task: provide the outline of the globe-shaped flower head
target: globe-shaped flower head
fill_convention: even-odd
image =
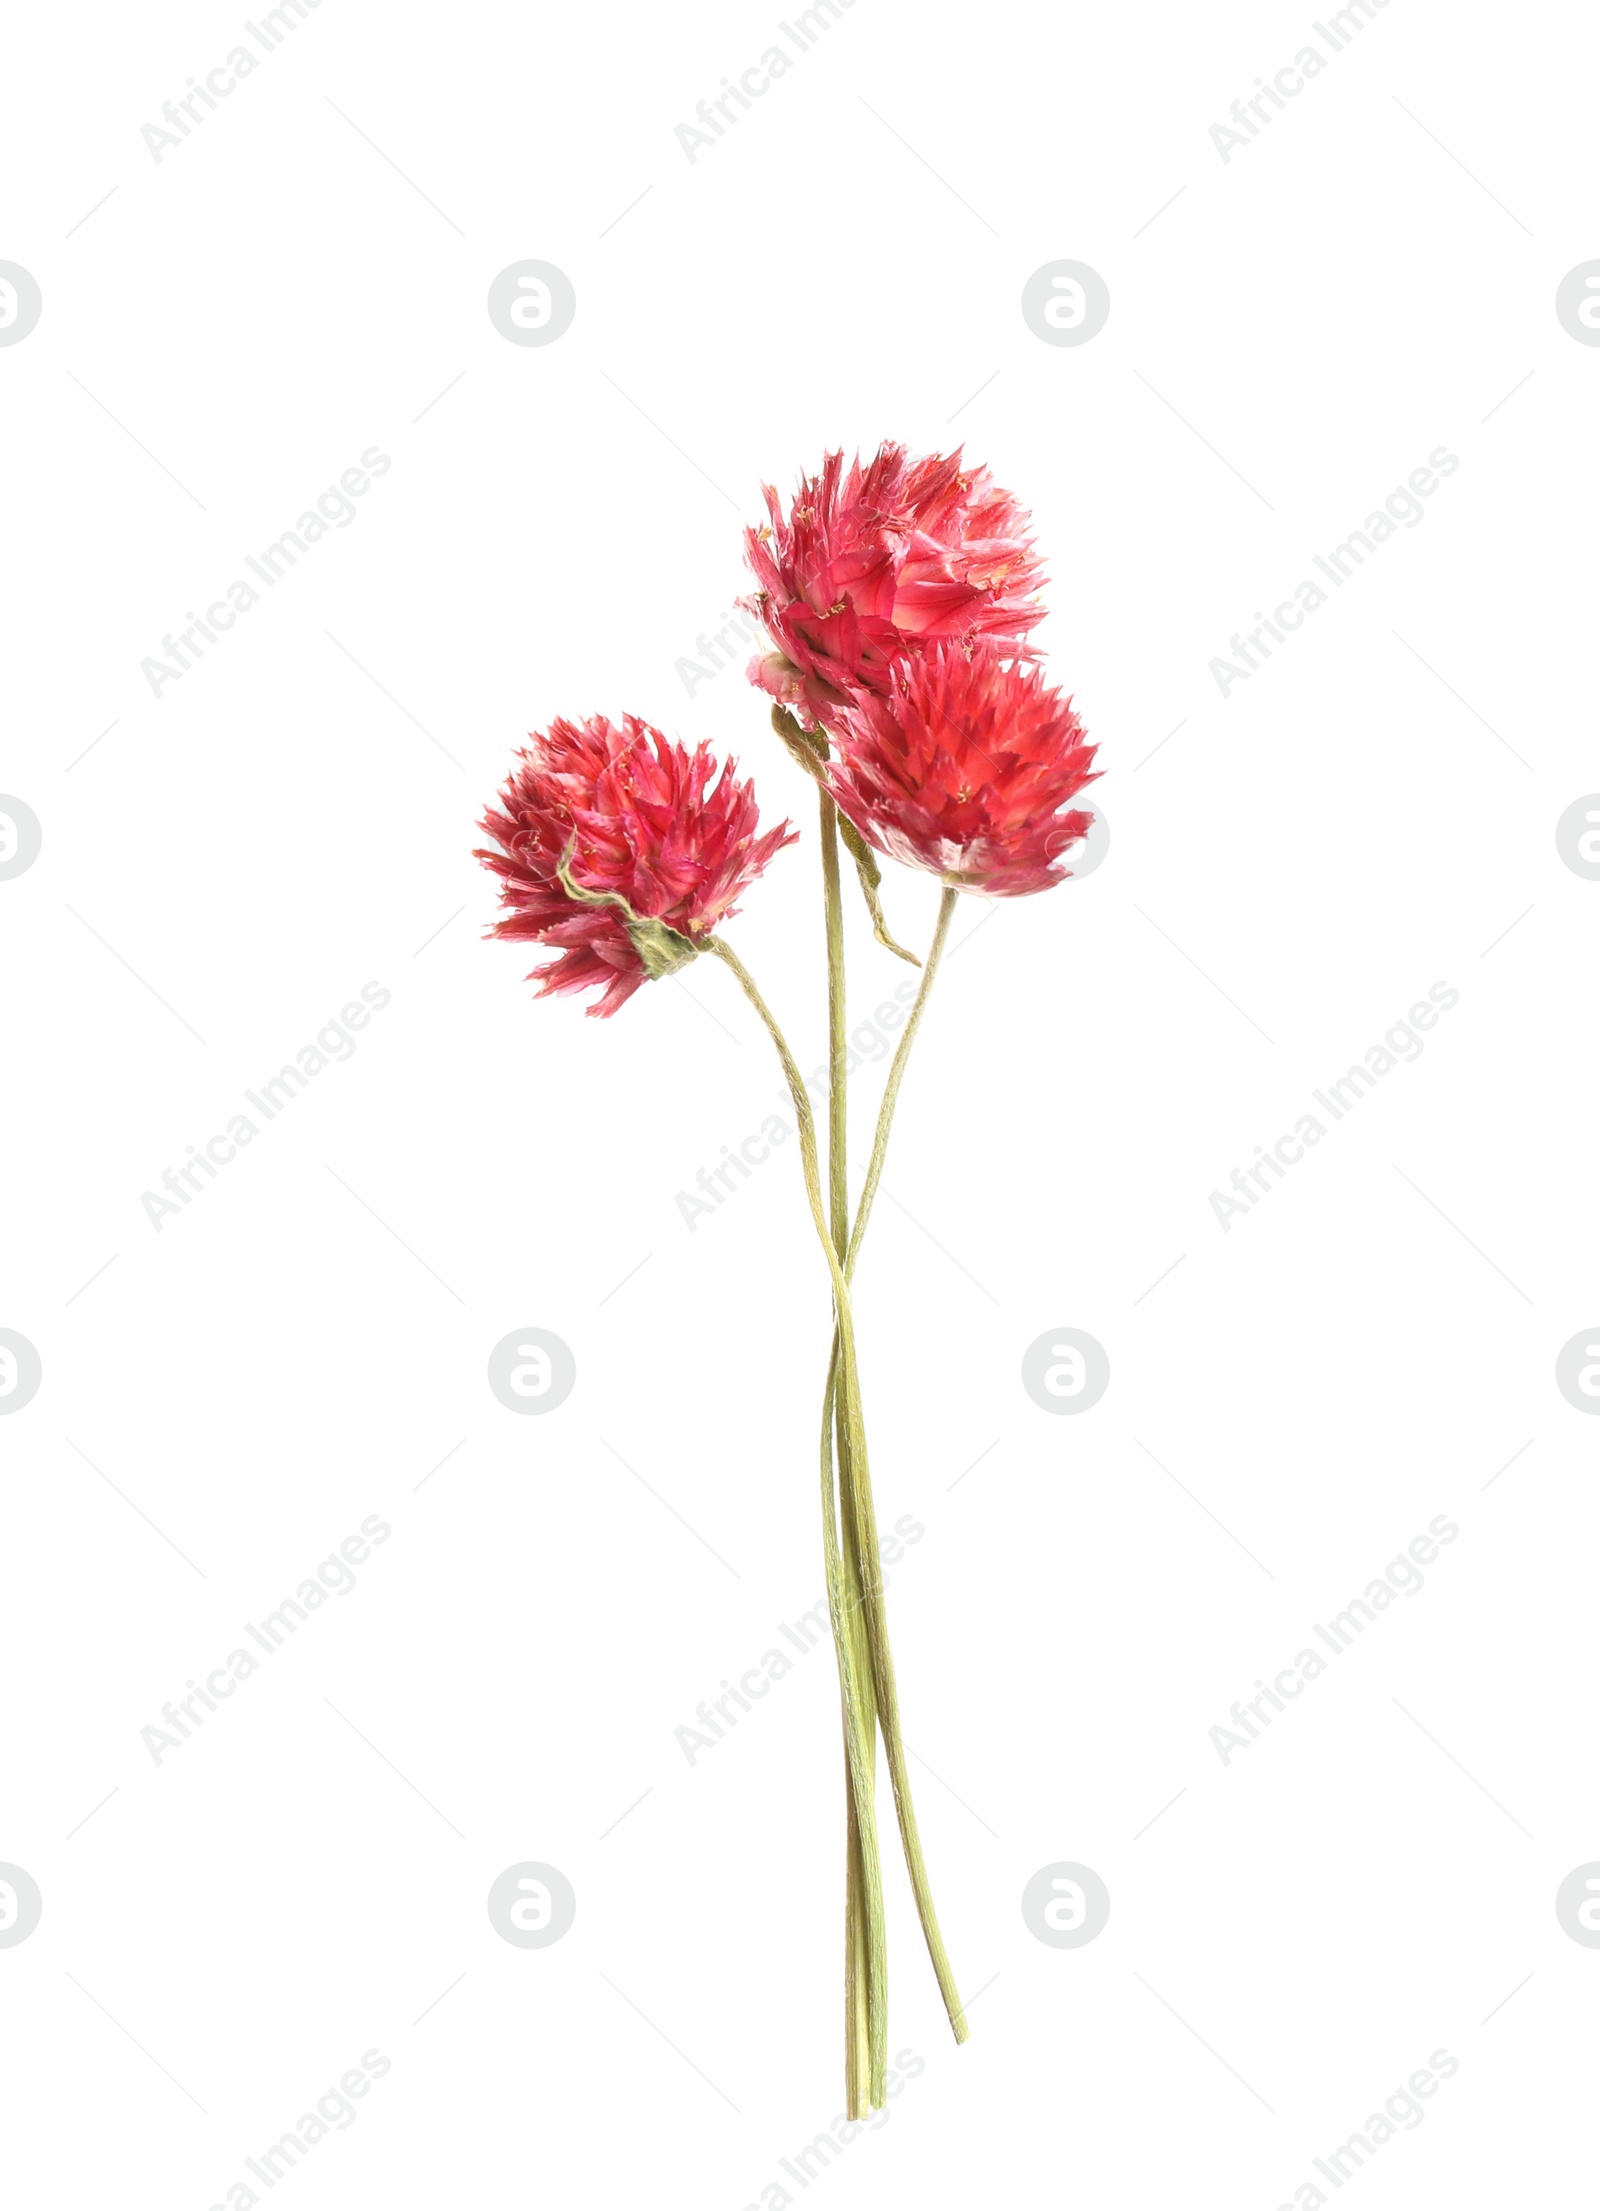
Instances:
[[[951,887],[999,896],[1023,895],[1051,887],[1069,875],[1060,855],[1089,831],[1091,815],[1064,809],[1098,774],[1091,767],[1095,752],[1069,700],[1047,685],[1039,668],[1010,661],[1000,645],[937,642],[894,663],[885,694],[863,693],[834,720],[835,753],[822,772],[842,812],[873,847],[907,864],[932,872]]]
[[[770,524],[746,533],[746,552],[761,589],[745,604],[764,624],[776,649],[750,663],[750,680],[831,731],[839,711],[858,691],[886,692],[895,660],[941,639],[994,638],[1026,653],[1026,635],[1045,613],[1035,593],[1043,580],[1026,510],[982,468],[964,465],[961,453],[912,459],[902,446],[886,442],[867,463],[828,453],[819,476],[804,479],[786,514],[773,487],[763,487]]]
[[[596,988],[601,994],[587,1012],[611,1016],[645,981],[681,965],[735,908],[735,902],[795,833],[787,822],[761,835],[753,789],[700,745],[692,753],[639,718],[592,716],[578,725],[561,718],[533,739],[480,826],[497,848],[474,853],[501,881],[502,914],[490,934],[555,946],[557,956],[531,971],[542,995]]]

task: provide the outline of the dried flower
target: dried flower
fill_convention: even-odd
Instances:
[[[748,885],[795,835],[788,822],[761,835],[752,789],[700,747],[692,753],[637,718],[559,721],[531,740],[482,826],[495,847],[475,854],[500,880],[502,912],[491,934],[550,946],[554,956],[533,972],[542,993],[597,990],[590,1014],[610,1015],[641,986],[705,952],[733,976],[776,1050],[791,1103],[806,1201],[829,1277],[832,1340],[819,1429],[824,1558],[845,1744],[845,2103],[852,2123],[885,2104],[889,2091],[886,1921],[877,1816],[880,1743],[921,1930],[956,2043],[967,2040],[968,2021],[938,1922],[918,1826],[892,1655],[871,1477],[852,1282],[883,1172],[897,1101],[963,890],[1013,897],[1047,889],[1069,873],[1062,860],[1094,818],[1069,803],[1096,778],[1092,746],[1069,700],[1046,684],[1032,642],[1041,578],[1025,509],[957,454],[916,459],[887,443],[866,463],[831,452],[785,513],[768,487],[769,525],[745,535],[760,590],[745,604],[764,622],[774,648],[751,665],[750,679],[773,697],[770,722],[794,761],[818,782],[828,1026],[826,1175],[810,1084],[758,984],[720,927]],[[841,844],[855,861],[877,938],[921,970],[884,1082],[871,1150],[852,1213],[848,1150],[850,1072]],[[921,963],[890,937],[878,896],[880,852],[940,877],[937,921]]]
[[[1044,615],[1036,591],[1043,580],[1025,510],[982,469],[965,467],[960,454],[910,459],[902,446],[886,442],[865,466],[858,458],[845,471],[842,452],[827,454],[820,477],[804,479],[786,516],[772,487],[763,487],[771,526],[745,532],[747,558],[762,588],[744,604],[762,620],[777,650],[750,663],[749,679],[781,701],[797,705],[829,730],[846,701],[860,691],[885,692],[893,661],[936,640],[993,637],[1024,653],[1027,633]]]
[[[561,718],[534,738],[479,827],[500,849],[474,853],[501,881],[502,914],[490,934],[556,946],[557,957],[532,971],[543,995],[596,988],[602,993],[589,1014],[611,1016],[650,976],[670,971],[735,910],[735,902],[795,833],[787,822],[760,836],[752,786],[715,762],[703,744],[692,753],[639,718],[593,716],[578,725]]]
[[[1095,778],[1094,752],[1070,701],[1047,685],[1039,668],[1017,664],[1000,645],[938,643],[894,663],[886,696],[864,693],[836,719],[837,754],[825,774],[841,811],[879,851],[935,874],[951,887],[1001,896],[1023,895],[1051,887],[1071,873],[1058,862],[1065,848],[1088,833],[1090,814],[1060,811]]]

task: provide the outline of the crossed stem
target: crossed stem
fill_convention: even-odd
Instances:
[[[851,1454],[847,1484],[841,1455],[841,1496],[846,1494],[855,1520],[875,1703],[883,1734],[902,1845],[925,1940],[957,2043],[966,2040],[969,2030],[936,1915],[920,1839],[906,1757],[889,1632],[869,1464],[863,1448],[859,1461]],[[944,951],[958,893],[947,885],[942,891],[938,919],[920,984],[885,1085],[865,1181],[846,1248],[843,1271],[848,1289],[878,1189],[903,1076]],[[852,1328],[836,1325],[824,1399],[824,1432],[839,1390],[842,1366],[854,1363]]]
[[[886,1960],[881,1873],[874,1808],[875,1743],[869,1731],[870,1670],[862,1668],[856,1646],[862,1614],[846,1586],[832,1474],[832,1402],[825,1409],[821,1443],[821,1485],[828,1601],[840,1678],[864,1921],[869,2094],[873,2104],[881,2104],[886,2094],[887,2054]],[[721,959],[734,974],[775,1044],[796,1116],[806,1190],[816,1232],[830,1270],[839,1335],[844,1423],[853,1468],[864,1469],[866,1462],[849,1291],[824,1208],[814,1119],[805,1084],[781,1029],[740,957],[721,938],[703,938],[700,949]],[[850,2051],[857,2050],[857,2034],[852,2030]]]
[[[874,1987],[879,1987],[882,2013],[887,2013],[887,1955],[884,1928],[873,1924],[865,1885],[861,1811],[852,1787],[847,1787],[845,1954],[846,2107],[850,2118],[863,2118],[883,2094],[884,2070],[876,2066],[872,2029]],[[847,1023],[842,900],[836,804],[825,788],[819,791],[828,987],[828,1195],[830,1230],[836,1254],[844,1261],[850,1229],[847,1154]],[[839,1508],[842,1520],[841,1568],[848,1609],[847,1625],[871,1764],[876,1768],[876,1713],[870,1645],[867,1638],[853,1469],[842,1403],[834,1390],[827,1393],[822,1410],[824,1479],[831,1487],[830,1434],[837,1464]]]
[[[886,1083],[862,1196],[847,1238],[848,1196],[845,1177],[843,957],[834,802],[823,795],[823,816],[830,987],[830,1212],[824,1209],[815,1124],[804,1081],[781,1029],[737,954],[718,937],[700,944],[731,969],[774,1042],[796,1115],[808,1202],[834,1287],[835,1329],[823,1407],[821,1469],[828,1600],[840,1675],[849,1789],[846,1974],[847,2078],[851,2116],[861,2116],[861,2074],[865,2063],[867,2103],[880,2106],[885,2096],[887,2027],[886,1966],[881,1875],[874,1808],[876,1723],[882,1723],[901,1839],[922,1928],[956,2041],[964,2041],[969,2031],[934,1910],[913,1804],[900,1721],[861,1401],[850,1280],[881,1177],[901,1081],[946,942],[957,893],[945,887],[929,957]],[[836,1507],[833,1456],[836,1429],[840,1488]]]

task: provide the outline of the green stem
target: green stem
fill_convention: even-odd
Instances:
[[[840,1662],[847,1787],[845,1966],[846,2085],[848,2116],[859,2119],[885,2099],[887,2062],[886,1941],[875,1808],[876,1733],[873,1718],[870,1657],[857,1630],[861,1599],[850,1591],[845,1578],[834,1502],[831,1402],[824,1406],[820,1453],[826,1550],[835,1567],[829,1594],[837,1647],[849,1652]],[[857,1781],[863,1771],[869,1779],[865,1820],[857,1804]]]
[[[867,1902],[862,1844],[849,1765],[848,1720],[846,1716],[846,1797],[847,1821],[846,1884],[845,2001],[847,2114],[852,2120],[866,2117],[871,2107],[871,1986]]]
[[[861,1425],[853,1325],[847,1318],[840,1333],[846,1416],[852,1432],[853,1484],[868,1642],[878,1719],[882,1727],[903,1850],[924,1937],[957,2044],[968,2039],[969,2030],[935,1911],[914,1808],[899,1711],[896,1680],[889,1642],[882,1569],[869,1467]],[[832,1402],[837,1374],[830,1368],[827,1401]]]
[[[922,1852],[903,1739],[888,1625],[869,1467],[864,1452],[853,1470],[852,1491],[877,1717],[882,1726],[902,1843],[925,1939],[957,2043],[967,2039],[968,2028],[938,1924]],[[846,1251],[844,1273],[849,1285],[881,1177],[900,1086],[946,944],[958,893],[947,886],[942,892],[936,928],[917,994],[885,1084],[868,1171]],[[834,1401],[844,1343],[836,1328],[825,1402]]]
[[[882,1097],[867,1174],[848,1243],[845,1266],[846,1280],[852,1279],[856,1260],[880,1181],[903,1076],[946,945],[959,893],[948,885],[942,889],[936,929],[922,972],[919,988],[892,1062]]]
[[[820,795],[820,809],[828,979],[829,1091],[829,1183],[830,1223],[836,1250],[843,1255],[849,1239],[849,1210],[846,1148],[847,1138],[847,1017],[845,983],[842,891],[835,803],[825,790]]]
[[[822,1502],[828,1596],[845,1712],[847,1752],[860,1853],[867,1957],[869,2092],[873,2105],[882,2105],[886,2094],[887,2054],[886,1960],[881,1874],[874,1811],[874,1751],[866,1722],[872,1683],[858,1663],[853,1628],[861,1613],[853,1611],[842,1568],[839,1522],[834,1500],[831,1431],[834,1410],[831,1391],[824,1408],[821,1444]],[[829,1268],[842,1344],[845,1417],[852,1467],[864,1472],[866,1460],[848,1288],[824,1208],[815,1125],[805,1084],[782,1031],[741,959],[722,939],[703,938],[700,949],[721,959],[731,970],[775,1044],[795,1113],[807,1196],[815,1229]]]
[[[847,1022],[841,877],[836,803],[824,789],[819,794],[828,985],[829,1095],[827,1163],[830,1229],[835,1250],[842,1260],[850,1236],[847,1158]],[[864,1942],[865,1887],[862,1876],[860,1827],[852,1789],[847,1800],[846,1957],[846,2079],[848,2116],[858,2119],[881,2098],[882,2089],[873,2083],[870,2038],[872,1979],[870,1948]],[[837,1408],[835,1446],[837,1455],[842,1577],[867,1753],[876,1768],[876,1724],[870,1651],[866,1634],[856,1500],[843,1404]]]

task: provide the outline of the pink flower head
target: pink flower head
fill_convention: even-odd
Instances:
[[[1099,774],[1090,767],[1095,753],[1070,702],[1045,683],[1040,669],[1011,661],[1005,647],[984,641],[970,648],[941,640],[893,665],[886,695],[862,694],[836,720],[837,753],[824,770],[836,802],[870,844],[899,861],[937,874],[948,886],[1000,896],[1024,895],[1051,887],[1071,873],[1058,862],[1063,850],[1089,832],[1091,814],[1061,810]]]
[[[864,467],[858,457],[845,471],[842,452],[827,454],[820,477],[803,479],[787,516],[773,487],[763,487],[771,525],[746,532],[747,557],[761,588],[745,605],[763,621],[777,651],[751,662],[749,680],[831,730],[841,706],[859,692],[887,693],[893,661],[943,638],[969,643],[987,635],[1025,654],[1027,634],[1045,612],[1034,595],[1043,578],[1024,509],[982,469],[965,467],[960,454],[911,459],[902,446],[886,442]]]
[[[787,822],[761,836],[752,786],[717,766],[703,744],[692,753],[638,717],[591,716],[578,726],[562,718],[534,737],[480,827],[500,849],[473,855],[501,879],[502,914],[490,934],[558,946],[557,956],[529,975],[542,983],[538,996],[599,987],[590,1015],[611,1016],[654,973],[640,945],[641,931],[627,916],[662,925],[693,946],[736,910],[734,902],[796,834]]]

